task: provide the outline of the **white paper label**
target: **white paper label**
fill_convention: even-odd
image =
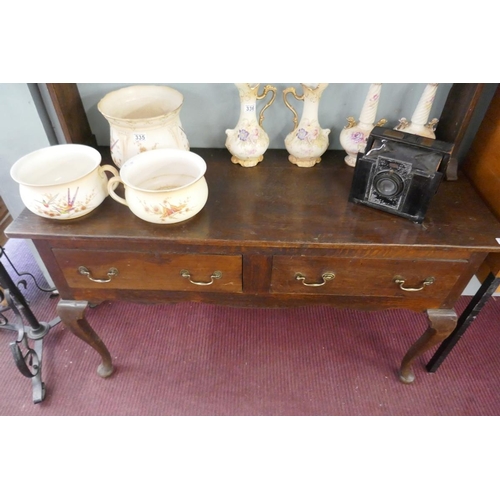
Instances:
[[[146,141],[147,137],[146,134],[142,133],[134,133],[134,141],[140,142],[145,141]]]
[[[497,243],[500,244],[500,238],[496,238]]]

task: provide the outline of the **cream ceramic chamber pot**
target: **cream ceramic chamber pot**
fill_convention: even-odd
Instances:
[[[108,185],[108,191],[112,198],[129,208],[133,214],[145,221],[160,224],[170,224],[184,221],[192,217],[202,210],[208,198],[208,188],[205,176],[207,167],[203,158],[193,152],[175,149],[160,149],[142,153],[128,160],[121,168],[119,174],[109,180]],[[118,195],[115,190],[120,182],[124,185],[125,199]]]
[[[117,169],[109,165],[101,166],[101,154],[96,150],[86,145],[70,144],[65,144],[46,147],[32,152],[19,159],[11,168],[10,175],[19,185],[20,196],[25,206],[35,214],[46,218],[64,220],[77,218],[87,214],[99,206],[108,195],[107,185],[108,183],[107,170],[114,176],[118,175]]]
[[[189,143],[180,120],[180,113],[183,102],[183,95],[175,89],[166,86],[156,85],[136,85],[119,89],[107,94],[97,105],[98,109],[108,122],[110,127],[110,151],[114,164],[120,167],[129,159],[145,151],[166,148],[189,150]]]

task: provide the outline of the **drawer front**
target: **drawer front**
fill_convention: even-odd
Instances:
[[[400,259],[373,259],[305,257],[274,256],[273,261],[271,291],[277,293],[315,294],[358,296],[402,297],[421,294],[427,297],[438,298],[445,298],[469,263],[465,260],[455,261],[412,260]],[[399,278],[399,283],[394,281]]]
[[[97,251],[93,252],[78,250],[54,249],[53,252],[69,286],[73,288],[100,288],[138,290],[242,292],[242,255],[166,254],[162,253]]]

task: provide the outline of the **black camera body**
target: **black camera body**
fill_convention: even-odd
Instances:
[[[350,202],[361,204],[397,215],[419,223],[423,221],[429,204],[445,174],[453,147],[453,143],[448,143],[382,127],[375,127],[368,138],[364,154],[358,152],[349,199]]]

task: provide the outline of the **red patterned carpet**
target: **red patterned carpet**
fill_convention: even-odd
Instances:
[[[22,376],[15,366],[9,347],[16,335],[10,331],[0,329],[0,415],[20,416],[25,415],[248,415],[332,416],[377,415],[411,416],[500,415],[500,349],[499,334],[500,302],[493,297],[436,373],[426,373],[425,366],[434,352],[427,353],[415,363],[416,381],[406,386],[397,379],[397,369],[406,350],[423,333],[427,323],[424,315],[406,311],[361,312],[319,307],[276,310],[241,309],[191,303],[148,305],[121,303],[105,303],[88,311],[87,319],[109,347],[116,369],[109,379],[102,379],[96,374],[99,356],[60,324],[51,330],[44,342],[43,379],[48,390],[43,403],[33,405],[30,380]],[[39,320],[47,322],[54,318],[57,300],[38,290],[28,276],[26,297]],[[13,240],[6,245],[7,253],[18,270],[32,272],[42,284],[43,278],[24,242]],[[468,296],[459,301],[459,313],[468,304]],[[11,267],[2,259],[9,272]]]

